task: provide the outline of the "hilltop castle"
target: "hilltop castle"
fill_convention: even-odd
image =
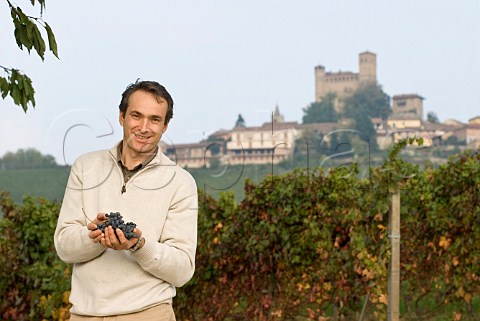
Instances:
[[[272,114],[271,121],[265,123],[260,126],[250,127],[245,126],[242,119],[241,125],[229,130],[220,130],[212,134],[214,141],[203,141],[198,143],[164,146],[163,149],[167,156],[183,167],[197,168],[211,166],[213,160],[225,164],[275,164],[288,159],[292,156],[296,145],[303,132],[308,131],[326,137],[325,142],[329,133],[348,126],[348,122],[301,124],[295,121],[286,121],[277,104]],[[377,143],[380,149],[388,148],[391,144],[403,138],[415,136],[425,138],[424,146],[438,145],[452,136],[474,148],[480,147],[480,116],[472,118],[467,124],[451,121],[440,124],[431,123],[423,121],[423,97],[417,94],[399,94],[392,97],[391,103],[392,113],[387,120],[376,118],[371,119],[377,134]],[[364,85],[377,85],[376,54],[368,51],[359,54],[359,72],[355,73],[350,71],[326,72],[324,66],[318,64],[315,68],[315,102],[321,102],[328,94],[335,94],[334,106],[337,112],[342,112],[344,104],[344,100]],[[219,150],[214,153],[214,146]]]
[[[348,71],[344,72],[326,72],[324,66],[318,64],[315,68],[315,101],[319,102],[329,93],[336,93],[335,108],[337,112],[342,110],[344,99],[349,96],[359,88],[362,84],[376,84],[377,80],[376,69],[376,54],[367,51],[359,54],[359,72],[356,73]]]

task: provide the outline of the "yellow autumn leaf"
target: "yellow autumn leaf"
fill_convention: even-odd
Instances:
[[[465,296],[465,292],[463,287],[460,287],[457,291],[456,293],[458,297],[463,297]]]
[[[453,317],[453,321],[460,321],[462,318],[462,314],[458,312],[454,312]]]
[[[441,247],[445,250],[450,246],[451,240],[452,239],[448,239],[444,236],[442,236],[440,237],[439,246]]]
[[[387,294],[381,294],[379,297],[378,301],[381,303],[385,304],[386,306],[388,303],[388,298]]]
[[[218,232],[219,230],[223,228],[223,224],[221,222],[217,224],[214,229],[214,232]]]
[[[373,272],[368,270],[369,269],[364,269],[362,272],[363,277],[364,277],[369,280],[374,278],[374,274]]]
[[[459,263],[459,261],[457,257],[454,257],[452,260],[453,267],[454,265],[456,267]]]
[[[282,310],[278,309],[273,311],[272,310],[271,315],[274,317],[281,318],[282,316]]]
[[[468,303],[471,303],[472,301],[472,294],[468,293],[465,293],[464,298],[463,296],[464,300]]]
[[[445,273],[449,274],[448,273],[450,272],[451,268],[449,264],[447,262],[444,267],[445,271]]]
[[[327,282],[323,284],[323,288],[327,291],[330,291],[332,288],[332,284],[329,282]]]
[[[302,291],[304,287],[303,284],[299,283],[297,283],[297,291],[300,292]]]
[[[66,305],[67,304],[69,303],[70,291],[65,291],[63,294],[63,301]]]

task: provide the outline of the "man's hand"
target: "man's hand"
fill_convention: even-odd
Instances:
[[[99,228],[98,230],[97,224],[99,224],[104,223],[107,219],[105,215],[105,213],[98,213],[96,218],[90,223],[87,226],[88,230],[90,230],[89,236],[92,240],[95,243],[99,243],[105,237],[104,232],[103,234]]]
[[[133,232],[137,235],[137,238],[127,239],[124,234],[121,230],[117,228],[116,232],[116,236],[114,232],[113,227],[109,226],[105,228],[104,233],[99,229],[98,230],[97,224],[101,224],[108,220],[104,213],[98,213],[96,218],[92,222],[87,225],[87,227],[90,231],[89,236],[94,243],[99,243],[108,248],[116,250],[127,250],[134,246],[141,237],[142,233],[140,229],[135,228]],[[140,249],[144,245],[140,244]]]
[[[109,248],[116,250],[127,250],[134,246],[141,237],[142,233],[140,229],[135,228],[133,232],[137,235],[137,238],[132,238],[128,240],[120,229],[116,229],[116,235],[115,235],[113,227],[109,226],[105,229],[105,237],[100,239],[101,244]],[[140,244],[140,248],[143,247],[143,244]]]

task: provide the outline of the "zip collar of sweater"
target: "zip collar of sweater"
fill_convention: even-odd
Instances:
[[[163,154],[159,145],[156,147],[158,148],[157,152],[155,156],[149,163],[144,166],[142,166],[142,169],[155,165],[160,165],[161,163],[161,155]],[[109,152],[110,155],[117,164],[119,160],[117,154],[118,156],[118,149],[120,144],[122,144],[122,141],[120,141],[120,142],[110,149]]]

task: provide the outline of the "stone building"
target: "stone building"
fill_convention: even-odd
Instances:
[[[387,120],[388,129],[389,128],[394,130],[398,129],[411,128],[421,128],[423,123],[422,120],[417,117],[413,115],[407,114],[392,114]]]
[[[257,127],[234,128],[231,133],[231,139],[227,144],[227,154],[226,161],[230,164],[258,164],[269,163],[276,164],[290,157],[293,153],[295,140],[298,135],[296,127],[298,126],[298,122],[291,122],[273,123],[269,122]]]
[[[315,68],[315,101],[319,102],[329,93],[334,93],[336,96],[335,104],[335,109],[340,112],[343,108],[343,102],[346,97],[349,96],[359,88],[362,84],[376,84],[377,80],[376,69],[376,54],[367,51],[359,54],[359,73],[348,71],[330,72],[326,72],[324,66],[318,64]]]
[[[204,141],[197,143],[180,144],[170,145],[162,144],[162,150],[165,154],[168,157],[178,165],[185,168],[196,168],[209,167],[213,157],[212,152],[212,148],[215,143]]]
[[[423,120],[423,102],[424,98],[416,94],[404,94],[400,95],[396,95],[392,97],[392,114],[395,116],[413,119]]]
[[[444,135],[443,139],[446,140],[449,136],[454,136],[460,141],[465,143],[468,147],[472,149],[476,149],[480,148],[480,116],[476,116],[468,120],[468,123],[461,127],[457,127],[453,130]]]

